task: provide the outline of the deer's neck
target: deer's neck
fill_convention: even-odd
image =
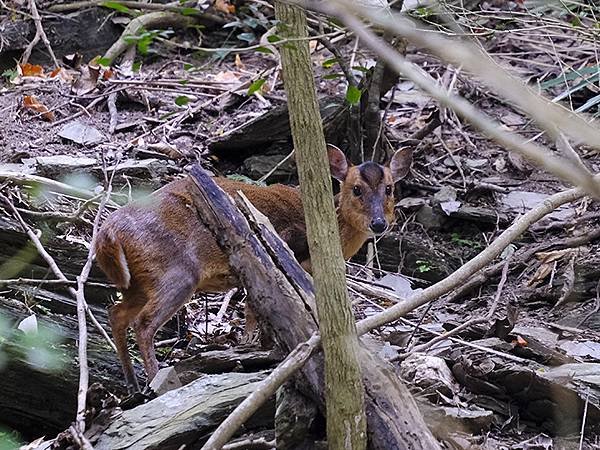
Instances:
[[[341,215],[338,208],[337,214],[338,216],[338,221],[342,250],[345,261],[355,255],[369,237],[367,233],[356,228],[347,220]]]

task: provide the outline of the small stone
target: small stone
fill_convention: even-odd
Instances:
[[[162,395],[167,392],[178,388],[182,386],[176,371],[172,366],[160,369],[156,375],[151,382],[149,386],[158,396]]]
[[[63,138],[82,145],[93,145],[105,141],[105,136],[99,131],[97,129],[82,122],[76,120],[66,124],[60,131],[58,135]]]

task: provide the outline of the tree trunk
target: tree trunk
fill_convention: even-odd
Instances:
[[[345,282],[345,271],[333,198],[326,147],[318,106],[307,38],[306,14],[298,7],[275,2],[276,17],[281,23],[279,27],[282,37],[303,39],[281,48],[284,83],[288,99],[290,120],[306,221],[308,241],[315,287],[317,310],[325,357],[326,406],[327,412],[327,432],[329,449],[361,449],[366,447],[366,420],[364,410],[364,390],[358,358],[358,340]]]

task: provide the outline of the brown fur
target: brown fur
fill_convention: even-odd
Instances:
[[[212,235],[199,220],[189,194],[193,182],[189,177],[173,182],[158,190],[142,202],[135,202],[111,214],[99,232],[96,245],[96,260],[108,277],[122,291],[123,301],[110,308],[109,319],[128,385],[138,390],[137,382],[126,346],[126,334],[129,326],[133,326],[149,381],[159,371],[152,341],[156,331],[168,320],[198,291],[223,291],[235,285],[236,279],[231,273],[226,255],[221,251]],[[361,175],[360,167],[346,167],[336,168],[345,177],[338,200],[338,219],[344,258],[348,259],[358,251],[370,234],[369,225],[372,211],[383,209],[388,223],[393,220],[393,196],[385,193],[386,183],[393,186],[394,178],[389,168],[381,168],[384,182],[372,187]],[[231,194],[240,189],[258,209],[269,218],[275,229],[288,244],[304,267],[310,271],[310,264],[302,204],[299,189],[281,185],[265,187],[246,184],[222,178],[215,178],[216,184]],[[356,184],[362,186],[364,194],[358,199],[351,191]]]

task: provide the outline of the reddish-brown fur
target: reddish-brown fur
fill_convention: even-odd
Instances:
[[[236,284],[235,277],[231,274],[226,255],[221,251],[212,235],[199,220],[189,194],[193,182],[189,177],[170,183],[152,194],[144,202],[135,202],[111,214],[99,232],[96,245],[96,261],[113,283],[122,291],[124,300],[109,309],[109,320],[127,383],[131,388],[139,389],[127,348],[126,341],[127,328],[133,327],[149,380],[155,376],[158,369],[153,343],[154,334],[167,321],[198,291],[221,292]],[[337,200],[338,221],[344,258],[349,258],[357,252],[371,233],[375,216],[382,216],[386,226],[394,220],[393,184],[408,172],[412,156],[410,152],[400,150],[394,155],[389,168],[370,163],[349,167],[340,149],[331,146],[329,153],[332,175],[342,181],[341,190]],[[299,190],[283,185],[264,187],[242,183],[222,178],[215,178],[216,183],[229,194],[241,190],[259,210],[269,218],[276,230],[288,244],[304,267],[310,270],[303,211]],[[380,174],[375,166],[382,168]]]

